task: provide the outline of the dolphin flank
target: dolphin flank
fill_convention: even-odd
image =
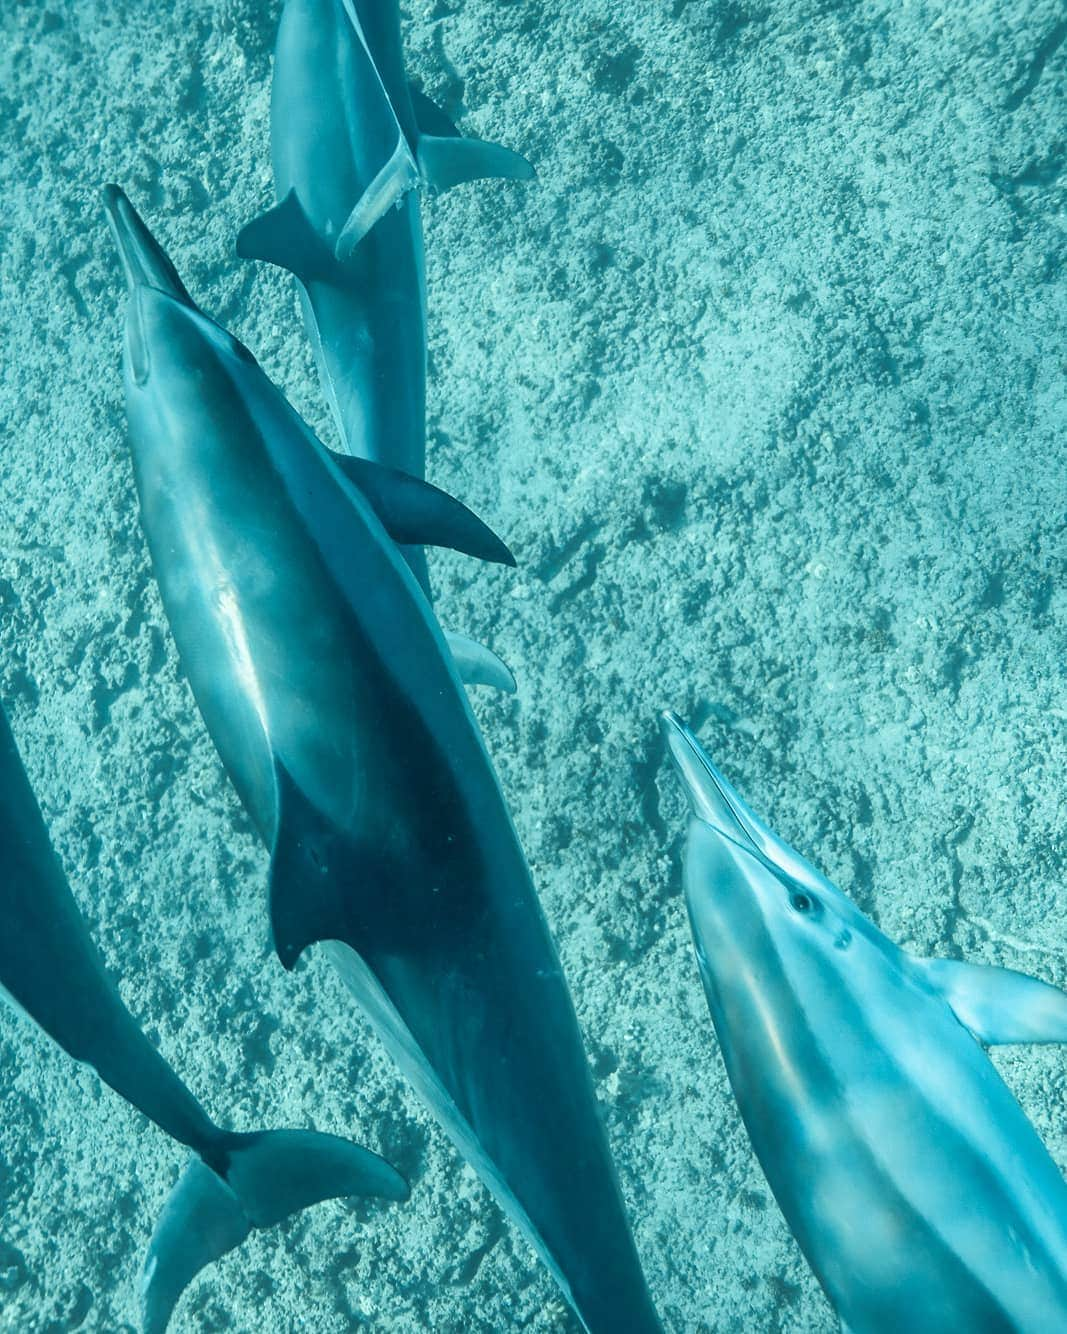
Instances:
[[[270,909],[274,947],[286,968],[321,940],[397,1064],[544,1261],[588,1330],[596,1334],[645,1334],[659,1330],[628,1225],[571,999],[516,833],[453,662],[427,601],[358,478],[348,478],[239,343],[198,311],[126,197],[112,188],[107,204],[124,262],[129,292],[125,351],[127,410],[142,519],[166,611],[195,697],[225,765],[271,856]]]
[[[206,1264],[238,1246],[253,1229],[269,1226],[306,1206],[328,1198],[359,1194],[399,1200],[407,1197],[406,1183],[384,1160],[338,1137],[295,1130],[234,1134],[215,1125],[133,1019],[108,976],[59,865],[4,714],[0,708],[0,963],[0,991],[71,1056],[90,1065],[119,1095],[196,1154],[171,1193],[151,1241],[141,1292],[144,1334],[161,1334],[184,1287]]]
[[[691,806],[685,857],[685,892],[702,980],[732,1088],[757,1157],[786,1219],[847,1332],[877,1334],[898,1328],[930,1334],[953,1330],[990,1334],[1042,1334],[1067,1328],[1067,1187],[1056,1164],[979,1044],[1067,1041],[1067,993],[1014,970],[911,956],[882,934],[837,888],[757,818],[712,764],[684,723],[667,713],[663,729]]]

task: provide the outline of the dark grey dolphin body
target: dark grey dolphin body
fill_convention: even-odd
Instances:
[[[388,1163],[344,1140],[301,1130],[235,1134],[217,1126],[142,1032],[110,980],[58,863],[4,713],[0,713],[0,989],[72,1057],[91,1066],[119,1095],[197,1155],[173,1190],[152,1240],[141,1293],[146,1334],[163,1332],[182,1289],[205,1264],[237,1246],[254,1227],[268,1226],[295,1211],[323,1199],[355,1193],[405,1199],[408,1187]]]
[[[664,721],[670,748],[688,793],[691,811],[685,858],[685,888],[700,970],[728,1074],[753,1147],[783,1212],[846,1330],[858,1334],[891,1331],[1046,1334],[1067,1328],[1067,1183],[979,1043],[1067,1041],[1067,993],[1009,969],[911,957],[886,937],[834,886],[759,820],[712,765],[689,730],[670,714]]]
[[[276,42],[272,88],[271,147],[278,206],[245,228],[238,239],[238,253],[285,267],[299,278],[305,322],[340,437],[348,452],[422,477],[425,470],[426,310],[422,230],[418,186],[420,180],[443,187],[478,176],[502,175],[521,180],[534,174],[523,158],[497,146],[459,136],[447,118],[425,97],[408,89],[403,63],[397,0],[286,0]],[[425,591],[429,591],[423,551],[404,550]]]
[[[417,583],[358,486],[353,485],[240,344],[199,312],[125,198],[114,192],[109,205],[130,285],[125,352],[128,416],[142,518],[168,616],[195,696],[237,790],[271,852],[270,906],[274,945],[286,968],[314,941],[330,942],[329,952],[395,1060],[551,1270],[587,1329],[602,1334],[659,1329],[629,1230],[570,996],[504,800],[440,630]]]

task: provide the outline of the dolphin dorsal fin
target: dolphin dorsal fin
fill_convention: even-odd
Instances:
[[[261,260],[290,271],[304,283],[327,275],[334,260],[332,250],[318,235],[299,201],[295,189],[291,189],[280,203],[250,222],[239,232],[236,243],[236,252],[240,258]]]
[[[393,540],[403,545],[427,545],[447,547],[479,559],[515,566],[515,559],[503,541],[467,507],[444,491],[410,474],[364,459],[332,452],[332,460],[366,499]]]
[[[914,960],[929,985],[943,997],[961,1023],[984,1045],[1067,1042],[1067,993],[1055,986],[1026,974],[1002,967],[942,959]]]

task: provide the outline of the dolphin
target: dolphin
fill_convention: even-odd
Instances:
[[[142,1285],[142,1312],[145,1334],[161,1334],[184,1288],[205,1265],[239,1245],[254,1228],[267,1227],[319,1200],[350,1195],[371,1195],[393,1200],[406,1199],[408,1186],[387,1162],[341,1138],[297,1129],[238,1134],[218,1127],[149,1040],[122,1001],[96,949],[54,851],[4,711],[0,708],[0,975],[0,993],[76,1060],[89,1064],[112,1089],[195,1155],[167,1200],[150,1244]]]
[[[325,391],[345,451],[423,477],[425,469],[426,305],[422,228],[417,184],[422,181],[441,187],[478,176],[533,177],[527,160],[501,147],[461,136],[444,113],[405,81],[397,0],[287,0],[280,20],[272,79],[271,144],[275,184],[280,203],[244,228],[237,238],[237,254],[279,265],[299,278],[302,309]],[[513,691],[514,681],[498,659],[465,637],[457,636],[451,646],[482,682]],[[405,556],[428,594],[425,557],[420,548],[405,548]]]
[[[142,520],[166,612],[193,692],[236,789],[270,853],[269,894],[272,943],[287,969],[316,941],[324,946],[400,1069],[549,1268],[587,1330],[602,1334],[659,1330],[632,1240],[569,991],[503,796],[443,636],[421,590],[360,484],[315,437],[241,344],[200,312],[126,197],[112,186],[106,200],[129,286],[124,359],[129,430]]]
[[[1067,1328],[1067,1186],[1050,1154],[979,1044],[1067,1041],[1067,993],[1012,969],[911,956],[886,937],[823,875],[777,836],[753,813],[709,760],[693,734],[674,714],[665,714],[663,730],[691,807],[685,853],[685,891],[699,968],[729,1079],[755,1152],[780,1207],[846,1332],[876,1334],[899,1328],[926,1334],[948,1330],[1037,1334]]]

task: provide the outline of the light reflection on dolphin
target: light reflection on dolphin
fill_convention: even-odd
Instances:
[[[1067,1187],[1053,1159],[978,1043],[1067,1042],[1067,993],[1009,969],[910,956],[879,931],[837,888],[757,818],[709,760],[694,736],[675,715],[666,714],[663,729],[691,806],[685,857],[685,891],[700,970],[728,1076],[757,1157],[789,1225],[843,1325],[852,1334],[893,1331],[1047,1334],[1067,1327]]]
[[[218,750],[271,856],[270,899],[273,940],[282,963],[290,969],[307,946],[322,941],[395,1061],[537,1251],[591,1332],[645,1334],[659,1329],[629,1230],[571,998],[504,800],[449,653],[426,599],[357,481],[353,485],[240,344],[199,312],[128,200],[112,186],[107,205],[130,288],[125,351],[127,406],[142,520],[163,600],[190,684]]]
[[[407,1185],[385,1161],[345,1140],[300,1129],[237,1134],[218,1127],[143,1032],[122,1001],[103,964],[58,862],[4,712],[0,712],[0,992],[72,1057],[87,1064],[124,1099],[175,1140],[196,1153],[168,1199],[150,1244],[141,1293],[144,1334],[162,1334],[182,1290],[205,1265],[239,1245],[254,1228],[266,1227],[311,1204],[333,1197],[362,1194],[397,1200],[407,1198]]]

